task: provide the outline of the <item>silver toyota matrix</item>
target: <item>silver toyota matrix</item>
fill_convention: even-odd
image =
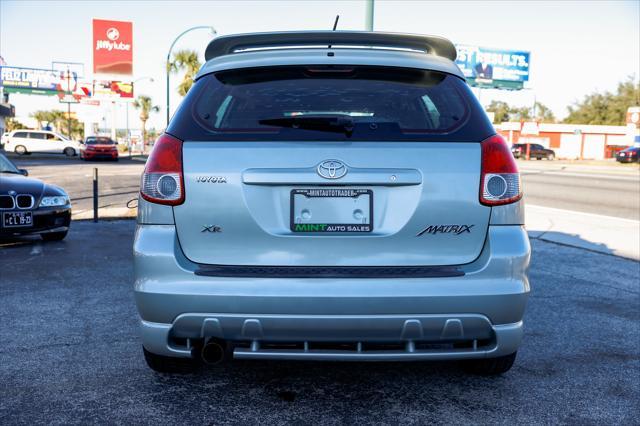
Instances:
[[[234,34],[213,40],[206,49],[206,61],[163,135],[157,139],[142,176],[135,243],[135,297],[141,320],[142,345],[148,366],[159,372],[188,371],[201,364],[217,364],[233,358],[252,359],[360,361],[404,361],[459,360],[471,373],[500,374],[511,368],[523,335],[523,315],[529,291],[527,274],[530,256],[519,172],[506,142],[497,134],[454,62],[456,55],[454,44],[440,37],[386,33],[341,31]]]

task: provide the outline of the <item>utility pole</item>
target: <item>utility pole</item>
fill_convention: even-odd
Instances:
[[[72,139],[71,132],[71,103],[67,102],[68,108],[67,115],[68,133],[68,137],[70,141]],[[67,73],[66,71],[67,81],[67,89],[71,95],[71,89],[70,80],[71,76],[69,68],[67,66]],[[69,101],[69,99],[66,100]]]
[[[125,102],[126,110],[126,134],[129,157],[133,156],[132,155],[132,148],[130,131],[129,122],[129,101]],[[134,94],[136,85],[140,81],[145,80],[149,80],[152,84],[155,80],[151,77],[145,76],[146,77],[141,77],[137,79],[132,82],[134,89]]]
[[[111,137],[115,142],[117,139],[116,116],[116,104],[115,100],[111,102],[111,110],[112,108],[111,114],[112,112],[111,119]]]
[[[366,0],[366,10],[365,25],[365,29],[368,31],[373,31],[374,27],[374,0]]]

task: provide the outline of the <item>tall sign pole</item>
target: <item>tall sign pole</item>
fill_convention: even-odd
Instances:
[[[366,8],[365,29],[368,31],[373,31],[374,25],[374,0],[366,0]]]
[[[72,139],[71,134],[71,103],[67,101],[68,109],[67,114],[68,134],[69,140],[71,140]],[[68,94],[71,95],[71,86],[70,81],[71,75],[69,68],[67,68],[67,89],[69,90]]]

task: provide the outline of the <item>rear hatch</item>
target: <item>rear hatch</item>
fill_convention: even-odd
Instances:
[[[194,85],[167,132],[183,140],[184,204],[173,207],[178,237],[184,256],[197,263],[218,265],[305,266],[440,266],[469,263],[479,256],[486,237],[491,209],[479,202],[481,155],[480,142],[494,131],[463,81],[454,76],[422,70],[373,67],[300,67],[296,66],[223,72],[202,77]]]

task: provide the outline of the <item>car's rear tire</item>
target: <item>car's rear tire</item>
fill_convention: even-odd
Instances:
[[[466,371],[473,374],[488,376],[495,375],[499,375],[505,373],[510,370],[516,358],[517,352],[512,354],[495,358],[488,358],[468,360],[463,362],[463,366]]]
[[[29,155],[29,153],[24,145],[18,145],[14,148],[14,152],[18,155]]]
[[[547,155],[547,160],[551,161],[555,159],[555,155],[552,153],[551,153]]]
[[[186,374],[194,372],[198,368],[199,364],[195,359],[189,358],[168,357],[152,353],[148,351],[143,346],[144,357],[148,367],[157,372],[162,373],[169,373]]]
[[[63,152],[67,157],[72,157],[76,155],[76,153],[75,149],[71,148],[72,147],[68,147],[64,149]]]
[[[45,241],[60,241],[64,239],[67,235],[68,231],[59,231],[61,232],[57,232],[47,233],[41,234],[41,238]]]

